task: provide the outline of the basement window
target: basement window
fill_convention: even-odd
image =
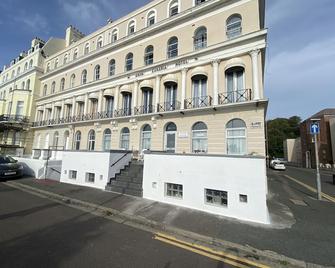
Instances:
[[[205,195],[206,203],[220,206],[227,207],[228,203],[228,193],[225,191],[216,190],[210,189],[205,189]]]
[[[248,201],[248,196],[243,194],[240,194],[239,197],[240,202],[243,203],[247,203]]]
[[[166,183],[166,196],[168,196],[178,198],[183,198],[183,185],[170,183]]]
[[[72,179],[76,179],[77,177],[77,171],[75,170],[70,170],[69,173],[69,178]]]
[[[93,173],[86,173],[86,182],[93,183],[95,182],[95,174]]]

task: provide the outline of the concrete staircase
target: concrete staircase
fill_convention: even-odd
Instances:
[[[110,180],[106,187],[106,191],[110,191],[134,196],[143,197],[143,190],[142,186],[143,180],[143,162],[132,160],[125,168],[121,170],[119,174],[116,175],[115,178]]]

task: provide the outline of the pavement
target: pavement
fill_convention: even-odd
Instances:
[[[169,232],[184,230],[185,236],[192,237],[199,242],[203,238],[219,246],[226,246],[225,250],[239,255],[239,251],[249,252],[252,258],[261,261],[267,257],[276,259],[277,263],[269,266],[276,267],[287,266],[291,263],[294,267],[294,260],[302,260],[295,262],[296,266],[305,267],[310,263],[327,266],[335,267],[335,244],[333,240],[335,236],[335,203],[328,201],[319,201],[315,199],[315,194],[302,185],[291,180],[287,176],[294,178],[307,185],[313,186],[313,171],[288,167],[286,172],[268,170],[269,196],[269,207],[273,225],[258,225],[188,209],[155,202],[149,200],[102,191],[90,188],[64,184],[52,181],[36,180],[28,178],[13,182],[23,186],[51,193],[83,202],[105,208],[110,208],[112,213],[126,216],[135,220],[143,219],[142,223],[146,222]],[[330,184],[328,175],[322,174],[322,184],[324,191],[333,196],[335,185]]]

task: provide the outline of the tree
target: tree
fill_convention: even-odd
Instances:
[[[298,116],[293,116],[289,118],[277,118],[272,120],[268,120],[267,123],[268,148],[270,157],[284,157],[284,153],[283,144],[284,140],[289,139],[294,139],[300,136],[300,128],[301,118]]]

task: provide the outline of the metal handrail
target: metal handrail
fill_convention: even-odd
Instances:
[[[164,112],[171,111],[180,110],[181,106],[181,103],[178,101],[175,100],[170,102],[165,102],[157,104],[157,111],[160,112]]]
[[[212,97],[210,96],[202,96],[200,97],[196,97],[188,99],[185,99],[184,104],[185,109],[196,108],[208,107],[212,105]]]
[[[135,107],[134,110],[134,115],[138,115],[147,114],[153,113],[154,109],[154,106],[151,104],[147,105],[146,105]]]
[[[219,102],[220,106],[222,104],[234,103],[250,101],[251,99],[251,89],[243,89],[241,90],[233,91],[222,93],[219,94]]]

